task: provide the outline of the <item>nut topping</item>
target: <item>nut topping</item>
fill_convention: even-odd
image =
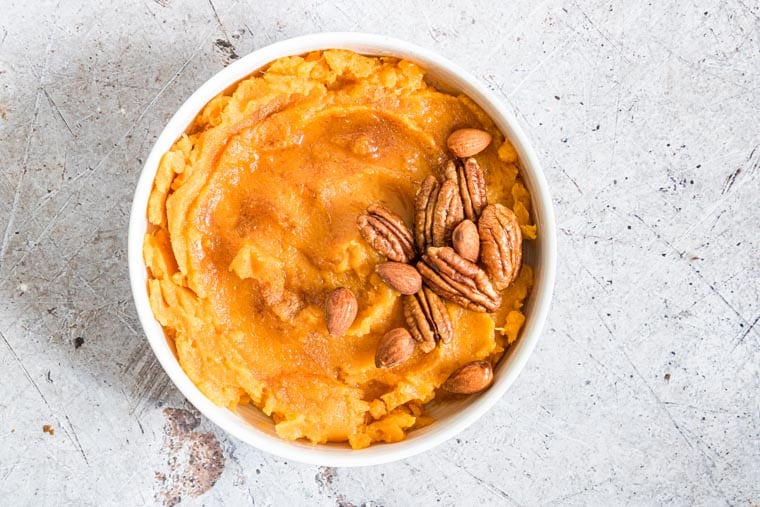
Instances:
[[[358,217],[357,221],[362,237],[379,253],[393,261],[406,263],[412,261],[416,255],[413,238],[411,233],[402,218],[381,205],[373,205],[368,207],[366,212]]]
[[[450,240],[453,229],[464,218],[462,202],[456,179],[448,179],[441,186],[434,176],[428,176],[422,183],[415,197],[415,244],[418,250],[422,252],[429,246],[443,246]]]
[[[380,340],[377,347],[375,358],[375,364],[377,368],[390,368],[398,365],[407,360],[413,354],[415,347],[415,342],[410,333],[404,328],[395,328],[384,335]]]
[[[375,270],[385,283],[402,294],[402,308],[411,337],[425,353],[432,351],[439,341],[447,342],[452,338],[453,328],[444,299],[478,312],[494,312],[499,309],[502,299],[500,291],[507,287],[518,273],[521,261],[522,235],[514,213],[501,205],[488,205],[484,171],[473,157],[488,147],[492,139],[488,132],[475,129],[461,129],[450,134],[447,144],[455,158],[446,162],[442,170],[443,182],[432,174],[423,180],[414,198],[414,227],[411,233],[400,217],[381,206],[370,206],[358,220],[361,234],[376,250],[387,257],[390,261],[378,265]],[[476,392],[490,385],[492,374],[490,363],[477,361],[460,368],[447,382],[450,392]],[[406,350],[402,329],[395,329],[378,346],[376,361],[378,368],[396,364],[393,349]]]
[[[426,353],[431,351],[435,348],[437,341],[449,342],[453,333],[452,324],[444,302],[430,289],[423,287],[423,289],[413,296],[404,296],[402,303],[405,319],[410,330],[412,336],[420,345],[421,350]]]
[[[522,234],[515,214],[509,209],[500,204],[486,206],[481,216],[478,225],[481,248],[481,258],[485,269],[497,290],[503,290],[515,279],[520,269],[522,254]]]
[[[444,246],[451,238],[452,230],[464,219],[462,202],[456,180],[448,179],[442,185],[438,193],[433,214],[432,231],[432,246]]]
[[[464,258],[449,247],[429,247],[417,266],[425,284],[438,295],[475,311],[484,312],[492,312],[497,310],[501,303],[501,297],[494,288],[486,273],[480,267]]]
[[[426,303],[429,317],[435,328],[438,339],[444,343],[449,343],[453,335],[453,327],[445,302],[438,297],[434,292],[427,288],[422,291],[425,298],[419,298],[422,302]]]
[[[477,129],[466,128],[457,130],[450,134],[447,140],[447,145],[450,151],[456,156],[462,158],[470,157],[476,155],[484,150],[491,143],[492,137],[488,132]]]
[[[493,370],[491,364],[487,361],[480,360],[471,362],[464,365],[452,373],[446,381],[442,384],[441,388],[451,393],[460,394],[472,394],[483,390],[489,387],[493,381]]]
[[[448,160],[445,165],[443,170],[444,176],[447,179],[458,181],[457,165],[454,160]]]
[[[449,160],[444,167],[443,172],[445,177],[458,182],[463,209],[465,217],[471,221],[476,222],[482,210],[487,204],[485,181],[484,174],[477,161],[471,157],[464,161],[458,159],[454,160]]]
[[[395,290],[403,294],[410,295],[415,293],[420,290],[422,284],[422,280],[418,271],[412,266],[408,264],[396,262],[386,262],[377,265],[375,269],[380,278],[389,286]]]
[[[452,243],[455,250],[464,258],[472,262],[477,262],[480,249],[480,240],[477,226],[471,220],[465,219],[455,228],[452,234]]]
[[[358,309],[358,304],[356,298],[351,290],[344,287],[333,290],[327,297],[325,303],[325,318],[328,331],[333,337],[339,337],[344,335],[355,319]]]
[[[487,204],[485,181],[484,174],[477,161],[473,158],[469,158],[463,162],[458,161],[457,167],[458,179],[463,205],[465,217],[475,222],[478,218],[483,209]]]
[[[426,178],[422,183],[415,196],[415,216],[414,233],[415,245],[419,251],[424,251],[427,245],[432,244],[433,212],[436,203],[439,190],[439,184],[435,177],[431,175]]]

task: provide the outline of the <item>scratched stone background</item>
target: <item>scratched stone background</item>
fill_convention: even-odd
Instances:
[[[0,10],[0,500],[3,505],[247,505],[467,505],[602,504],[749,505],[760,503],[760,237],[760,2],[752,0],[626,2],[574,0],[325,2],[321,1],[147,0],[100,2],[3,0]],[[157,365],[140,329],[128,286],[126,244],[130,200],[144,159],[167,120],[196,87],[235,58],[269,43],[305,33],[336,30],[372,31],[401,37],[439,52],[472,71],[511,106],[537,149],[553,193],[559,227],[559,268],[553,307],[540,344],[518,381],[495,408],[470,429],[431,452],[403,462],[364,469],[330,469],[283,462],[227,436],[191,408]],[[49,423],[55,435],[41,431]]]

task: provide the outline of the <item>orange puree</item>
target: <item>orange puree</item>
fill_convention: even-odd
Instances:
[[[439,174],[446,157],[446,138],[455,128],[472,127],[490,131],[495,141],[477,157],[486,174],[489,202],[504,204],[516,211],[526,239],[535,238],[535,226],[529,224],[530,198],[519,177],[515,151],[480,108],[465,96],[447,95],[426,84],[424,70],[410,62],[389,58],[364,57],[347,51],[331,50],[278,60],[212,100],[161,161],[146,212],[152,226],[144,241],[144,258],[149,271],[148,289],[153,312],[174,344],[180,364],[197,387],[216,404],[232,408],[250,402],[272,418],[279,436],[289,439],[305,438],[315,443],[348,441],[353,448],[403,439],[407,431],[431,422],[422,405],[435,398],[437,388],[457,366],[476,359],[497,360],[517,335],[524,319],[519,310],[532,284],[532,269],[525,264],[518,279],[505,291],[501,310],[494,314],[475,313],[448,302],[455,338],[425,355],[418,349],[406,363],[388,370],[374,367],[376,343],[390,329],[404,325],[399,296],[374,274],[374,266],[383,260],[358,234],[356,218],[371,203],[382,203],[412,224],[413,198],[419,182],[431,173]],[[331,337],[326,330],[322,307],[327,293],[344,285],[357,295],[360,312],[344,337]]]

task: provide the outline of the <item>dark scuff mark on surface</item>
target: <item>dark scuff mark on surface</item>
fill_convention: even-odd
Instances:
[[[130,400],[131,406],[129,414],[137,418],[141,417],[146,408],[160,407],[162,403],[166,398],[166,392],[172,388],[171,382],[156,358],[147,342],[143,342],[136,347],[130,355],[122,370],[125,377],[133,380],[126,382],[130,392]]]
[[[336,501],[336,507],[357,507],[356,505],[346,500],[346,498],[342,495],[338,495],[338,497]],[[367,503],[366,505],[375,505],[368,502]]]
[[[741,173],[742,167],[738,168],[731,174],[727,177],[722,190],[720,194],[724,194],[728,192],[734,184],[737,178]]]
[[[318,472],[315,476],[315,480],[317,484],[321,490],[332,490],[332,485],[337,475],[337,470],[333,467],[320,467]]]
[[[733,172],[727,176],[721,191],[721,195],[725,194],[730,191],[736,182],[739,176],[743,173],[746,175],[752,175],[760,166],[760,157],[755,157],[757,150],[760,146],[760,145],[755,145],[749,154],[746,159],[746,163],[739,167]]]
[[[218,38],[214,43],[215,47],[221,52],[224,58],[225,64],[228,64],[232,61],[240,58],[234,46],[230,41],[226,39]]]
[[[78,336],[73,341],[75,349],[79,349],[84,343],[84,339],[82,336]]]
[[[231,41],[229,33],[225,26],[222,22],[217,10],[212,0],[207,0],[214,17],[216,20],[220,30],[225,37],[217,39],[214,43],[215,47],[222,53],[225,65],[229,64],[232,60],[236,60],[240,57]]]
[[[199,496],[211,489],[221,476],[225,467],[225,458],[220,444],[214,433],[195,431],[201,421],[200,415],[195,409],[167,408],[162,412],[166,420],[164,427],[164,439],[162,450],[167,457],[167,470],[154,472],[157,489],[155,496],[156,501],[161,502],[164,506],[171,507],[181,502],[183,498]]]
[[[343,493],[339,493],[334,483],[338,475],[337,472],[337,468],[331,467],[319,467],[318,472],[315,476],[315,480],[322,495],[328,498],[334,499],[336,507],[357,507],[354,503],[350,502]],[[373,503],[368,503],[365,505],[376,505]]]

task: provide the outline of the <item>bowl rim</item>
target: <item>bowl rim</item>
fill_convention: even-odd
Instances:
[[[428,450],[453,437],[474,423],[501,398],[525,366],[537,343],[550,307],[556,273],[556,227],[551,196],[538,158],[512,111],[475,77],[456,64],[430,50],[402,40],[382,35],[358,32],[322,32],[290,38],[257,49],[216,73],[195,91],[180,107],[161,132],[147,158],[136,187],[130,215],[128,245],[128,258],[131,289],[140,321],[149,343],[161,366],[186,399],[208,418],[228,433],[254,447],[284,459],[315,465],[341,467],[368,466],[404,459]],[[445,423],[418,436],[390,444],[376,444],[361,450],[331,448],[323,445],[306,446],[271,435],[259,430],[225,407],[217,407],[198,389],[181,368],[168,343],[161,327],[154,317],[147,294],[147,273],[142,254],[144,235],[147,230],[146,212],[148,199],[160,160],[205,105],[220,92],[277,58],[330,48],[346,49],[365,54],[394,56],[410,60],[444,74],[452,87],[462,91],[482,107],[497,112],[497,117],[490,113],[495,124],[510,140],[517,150],[521,163],[521,170],[532,197],[534,215],[539,226],[541,246],[538,250],[537,262],[541,267],[532,291],[532,307],[517,343],[510,353],[509,362],[497,374],[493,385],[462,411],[446,418]]]

